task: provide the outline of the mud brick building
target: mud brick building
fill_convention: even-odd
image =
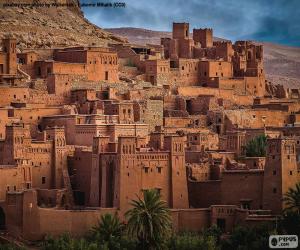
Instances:
[[[188,23],[174,23],[172,38],[161,38],[161,44],[141,46],[125,43],[111,44],[107,47],[74,47],[25,50],[17,54],[15,38],[3,39],[0,55],[0,227],[5,228],[12,234],[30,240],[39,240],[48,234],[55,236],[67,231],[76,236],[84,235],[98,220],[99,216],[106,213],[116,213],[124,221],[124,214],[130,207],[130,201],[148,189],[156,189],[171,209],[174,231],[199,231],[215,223],[225,232],[229,232],[237,225],[251,225],[274,220],[285,207],[282,198],[288,189],[300,181],[299,171],[300,161],[300,91],[296,89],[286,89],[266,82],[263,65],[263,46],[247,41],[214,41],[212,29],[194,29],[191,36]],[[260,135],[267,135],[266,156],[246,157],[245,146],[252,139]]]

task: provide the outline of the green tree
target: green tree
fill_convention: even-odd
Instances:
[[[231,234],[228,239],[221,241],[222,250],[230,250],[234,249],[241,250],[257,250],[268,249],[268,240],[270,235],[277,234],[275,230],[274,225],[270,223],[267,223],[252,227],[248,226],[239,226],[233,229]]]
[[[47,237],[44,243],[43,244],[43,249],[46,250],[54,250],[52,249],[59,250],[107,250],[109,249],[104,247],[106,246],[99,246],[95,243],[91,243],[84,239],[76,239],[72,238],[69,234],[65,234],[57,238]]]
[[[99,245],[107,247],[107,249],[111,250],[126,249],[133,249],[135,246],[134,242],[130,242],[124,235],[125,226],[119,219],[116,214],[112,215],[113,214],[106,214],[102,215],[97,225],[93,227],[87,237],[89,240],[89,242],[95,242]]]
[[[298,235],[299,238],[300,236],[300,215],[298,212],[292,211],[286,211],[282,216],[281,220],[279,222],[279,229],[281,234],[289,234]]]
[[[265,157],[266,155],[266,148],[267,138],[265,135],[261,135],[254,138],[247,143],[245,147],[246,156],[249,157]]]
[[[300,210],[300,183],[297,183],[295,187],[293,188],[289,188],[287,192],[284,196],[284,201],[286,206],[284,210],[285,211],[293,211],[299,214]]]
[[[217,246],[217,240],[214,236],[204,233],[200,234],[193,232],[184,232],[182,233],[177,235],[173,235],[169,242],[168,247],[168,249],[173,250],[214,250],[219,249]]]
[[[163,248],[164,244],[170,235],[171,229],[171,221],[170,212],[167,206],[166,202],[162,201],[159,193],[155,190],[146,190],[144,193],[144,200],[137,196],[137,200],[132,200],[131,204],[133,209],[128,210],[125,215],[128,219],[127,230],[129,236],[138,241],[138,249],[159,249]]]
[[[13,244],[1,244],[0,242],[0,250],[26,250],[26,248],[24,247],[20,247],[16,246]]]

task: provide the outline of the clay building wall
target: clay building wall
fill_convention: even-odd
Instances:
[[[90,185],[91,185],[92,166],[92,152],[88,150],[81,150],[77,149],[75,151],[72,163],[72,168],[76,171],[75,174],[75,178],[72,180],[74,184],[73,186],[73,190],[80,191],[80,192],[83,196],[81,202],[84,201],[84,204],[87,205],[90,203],[89,198],[91,191]]]
[[[261,209],[263,202],[263,192],[264,174],[264,170],[251,170],[247,171],[241,170],[242,171],[235,170],[237,171],[225,171],[222,173],[221,186],[221,204],[243,206],[249,206],[250,209]]]
[[[210,226],[210,209],[206,208],[202,209],[171,209],[172,222],[173,228],[175,232],[198,232]]]
[[[197,59],[185,59],[181,58],[176,61],[171,61],[170,84],[174,84],[182,86],[189,86],[198,85],[199,81],[199,64],[199,60]]]
[[[154,130],[156,126],[162,126],[163,124],[163,101],[161,100],[154,100],[148,99],[148,100],[137,102],[134,103],[134,121],[143,123],[148,124],[150,132]]]
[[[84,80],[87,79],[83,76],[79,76],[67,74],[49,74],[47,78],[47,89],[49,94],[53,94],[62,96],[70,98],[71,93],[72,85],[74,81]]]
[[[101,135],[104,136],[109,136],[112,142],[115,142],[119,136],[133,136],[148,137],[148,125],[144,124],[100,124],[96,125],[92,124],[77,124],[75,128],[75,145],[91,146],[93,141],[93,137]]]
[[[266,151],[267,153],[265,171],[264,177],[263,196],[263,205],[262,203],[264,209],[271,209],[274,214],[280,214],[285,206],[282,198],[283,198],[289,188],[294,188],[300,177],[298,173],[296,158],[296,141],[291,138],[273,138],[267,140],[267,147]]]
[[[201,48],[205,48],[212,47],[213,45],[213,30],[211,29],[207,29],[207,28],[205,29],[193,29],[193,40],[201,44]]]
[[[9,109],[8,112],[10,118],[13,119],[18,119],[25,123],[31,124],[30,125],[30,130],[32,137],[36,136],[38,130],[38,126],[43,116],[53,115],[57,115],[61,114],[63,108],[59,107],[48,107],[46,108],[17,108]]]
[[[13,193],[8,196],[5,209],[7,212],[7,222],[9,231],[10,231],[26,239],[35,241],[36,240],[42,240],[45,235],[59,236],[66,232],[67,232],[76,237],[81,237],[85,235],[87,231],[91,229],[97,222],[103,214],[109,213],[113,214],[117,212],[115,208],[90,209],[80,210],[68,210],[52,208],[42,208],[38,206],[37,197],[37,192],[33,190],[29,190],[21,193]]]
[[[24,177],[23,175],[25,171],[25,175],[28,174],[27,169],[17,165],[0,165],[0,172],[1,176],[0,181],[0,201],[4,201],[6,197],[6,193],[9,192],[22,190],[24,187]]]
[[[253,97],[251,96],[241,95],[235,94],[233,90],[203,87],[178,87],[178,94],[184,96],[188,96],[192,97],[193,96],[206,95],[210,95],[214,96],[218,98],[228,99],[232,101],[232,103],[234,103],[242,105],[252,105],[253,103]]]
[[[236,123],[239,127],[244,128],[262,128],[265,126],[269,126],[280,127],[284,126],[288,123],[289,119],[289,117],[288,113],[279,111],[271,110],[261,110],[263,109],[253,110],[244,109],[242,110],[225,110],[224,112],[226,116],[227,119],[226,119],[225,123],[230,122],[226,125],[228,129],[229,129],[231,125],[229,124],[235,125]]]
[[[237,211],[237,206],[233,205],[213,205],[211,208],[211,224],[214,225],[212,224],[218,225],[223,232],[230,232],[234,227],[236,223],[236,219],[238,218]],[[219,224],[221,219],[222,220],[224,224],[222,226]]]
[[[16,75],[17,71],[17,62],[16,43],[16,39],[12,38],[4,38],[6,39],[2,39],[2,53],[0,50],[0,75],[3,74],[5,74]]]
[[[223,204],[221,200],[221,194],[222,190],[221,187],[221,182],[220,180],[214,181],[203,181],[199,182],[190,180],[188,182],[188,188],[190,204],[190,207],[195,208],[206,208],[212,205],[221,204]]]
[[[7,70],[7,55],[5,53],[1,52],[0,53],[0,74],[3,75],[1,74],[6,74]]]
[[[200,61],[199,64],[199,76],[200,84],[205,86],[214,87],[218,87],[217,84],[217,79],[221,77],[225,77],[229,78],[233,77],[233,73],[232,66],[230,62],[222,61]]]
[[[169,79],[170,69],[170,64],[169,60],[165,60],[162,59],[158,60],[147,60],[145,63],[145,67],[146,81],[150,82],[154,85],[160,85],[167,84]]]
[[[87,62],[87,50],[80,50],[79,48],[77,51],[75,47],[74,50],[55,50],[53,55],[53,59],[56,61],[60,62],[79,63],[83,64]]]
[[[115,206],[120,208],[123,214],[129,207],[129,200],[134,199],[138,195],[142,195],[142,190],[155,188],[161,193],[164,200],[168,203],[170,207],[178,208],[183,207],[188,207],[188,200],[186,186],[186,170],[184,164],[183,142],[181,137],[165,137],[163,148],[159,151],[154,151],[142,150],[146,142],[138,143],[138,137],[129,137],[123,136],[118,138],[118,145],[117,156],[112,158],[116,153],[106,153],[100,154],[101,164],[100,162],[101,170],[101,207],[110,207]],[[148,177],[153,175],[153,178]],[[128,184],[124,185],[125,181]]]
[[[193,39],[189,38],[187,39],[178,39],[179,51],[178,55],[180,59],[181,58],[192,58],[193,56],[193,51],[194,43]]]
[[[206,181],[210,180],[211,170],[210,165],[208,162],[204,162],[202,163],[187,163],[186,165],[188,173],[188,178],[194,181]]]
[[[223,90],[224,89],[231,89],[235,92],[233,93],[241,94],[245,94],[245,95],[250,93],[246,87],[246,82],[244,78],[219,78],[217,82],[219,88]]]
[[[188,127],[191,123],[192,125],[193,119],[189,117],[164,117],[164,127],[170,127],[181,128]]]
[[[264,169],[265,167],[266,160],[265,157],[246,157],[243,159],[241,159],[241,162],[245,163],[248,168],[251,169]]]
[[[219,148],[219,138],[218,134],[208,131],[200,131],[197,133],[191,133],[187,134],[187,137],[188,145],[194,149],[195,150],[218,150]]]
[[[0,111],[0,140],[6,139],[5,138],[5,136],[6,124],[11,120],[8,115],[8,109],[4,108],[1,108]]]
[[[32,51],[31,52],[19,53],[17,55],[18,60],[19,64],[21,70],[27,73],[31,78],[35,78],[36,73],[34,65],[35,61],[39,60],[38,59],[38,56],[36,52]]]
[[[75,130],[75,125],[78,118],[80,121],[80,116],[72,115],[66,116],[60,115],[62,116],[46,116],[42,118],[40,125],[42,129],[44,129],[48,126],[49,127],[54,127],[56,126],[61,127],[65,127],[65,129],[66,143],[69,145],[74,145],[75,143],[75,136],[74,138]]]
[[[176,39],[185,39],[189,38],[189,23],[173,23],[173,30],[172,35],[173,37],[171,38]]]
[[[53,145],[51,141],[43,142],[32,141],[30,148],[26,149],[28,150],[28,156],[30,160],[31,158],[32,172],[32,188],[50,189],[52,186],[52,168],[54,163],[53,160],[53,151],[52,149]]]
[[[19,87],[15,87],[1,86],[0,89],[1,93],[0,104],[1,107],[10,105],[11,102],[17,102],[15,101],[22,102],[26,102],[27,98],[28,100],[30,96],[30,90],[27,88]]]
[[[118,58],[116,53],[114,52],[107,52],[89,51],[87,55],[87,62],[88,80],[95,81],[99,81],[118,82],[119,78],[118,77]]]
[[[107,115],[118,115],[119,119],[119,123],[126,124],[134,123],[134,108],[133,110],[134,105],[133,102],[121,102],[117,103],[109,102],[104,102],[104,114]]]
[[[245,79],[247,90],[250,94],[261,97],[264,96],[265,92],[265,79],[260,77],[255,77],[255,76],[253,77],[245,77]]]
[[[76,89],[71,91],[71,100],[73,103],[77,102],[81,104],[83,104],[89,101],[94,101],[98,100],[97,96],[97,92],[93,89]]]
[[[207,114],[207,111],[212,110],[218,109],[220,108],[219,101],[216,97],[207,95],[208,96],[202,95],[195,98],[191,98],[190,100],[186,100],[186,108],[187,110],[190,115],[203,114],[203,115]]]
[[[222,58],[223,60],[231,62],[232,61],[232,57],[234,54],[233,46],[231,41],[222,41],[220,42],[213,42],[213,44],[216,48],[216,59]]]
[[[50,72],[51,75],[51,73],[56,74],[67,74],[80,75],[82,76],[88,74],[87,68],[85,64],[75,63],[58,62],[54,61],[53,64],[53,72]]]

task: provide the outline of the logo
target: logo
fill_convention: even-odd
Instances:
[[[298,236],[296,235],[271,235],[269,238],[269,247],[273,249],[288,248],[297,248],[298,246]]]

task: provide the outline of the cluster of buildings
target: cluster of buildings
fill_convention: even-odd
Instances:
[[[194,29],[190,38],[189,23],[173,23],[173,38],[161,38],[161,45],[111,44],[108,48],[82,47],[28,50],[17,54],[15,38],[9,37],[3,40],[0,58],[0,228],[29,240],[40,240],[47,234],[58,235],[66,231],[76,235],[82,235],[96,223],[101,214],[116,213],[122,218],[130,206],[130,201],[148,189],[156,189],[171,209],[174,229],[198,231],[215,223],[225,232],[229,232],[235,225],[274,221],[284,208],[283,195],[300,180],[300,90],[271,85],[265,78],[263,64],[263,46],[247,41],[214,41],[212,29]],[[266,157],[246,157],[245,147],[249,141],[260,135],[267,136]]]

